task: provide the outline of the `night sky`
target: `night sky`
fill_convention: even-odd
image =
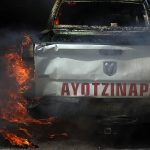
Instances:
[[[46,28],[47,26],[48,17],[50,13],[51,1],[53,0],[1,0],[0,7],[0,28],[14,27],[15,28],[29,28],[37,30],[38,29],[42,30]]]
[[[51,0],[1,0],[0,9],[0,28],[14,27],[15,28],[27,28],[42,29],[46,27],[49,14],[49,12],[51,5]]]

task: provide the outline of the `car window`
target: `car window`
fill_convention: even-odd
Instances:
[[[145,26],[145,12],[142,4],[127,3],[103,2],[64,2],[61,6],[58,14],[56,18],[55,19],[55,25],[80,25],[99,26]]]

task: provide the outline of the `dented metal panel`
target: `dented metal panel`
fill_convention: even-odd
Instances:
[[[35,47],[35,62],[36,84],[36,91],[40,96],[44,96],[53,94],[54,95],[61,96],[62,87],[64,82],[70,84],[71,82],[76,83],[87,83],[91,84],[95,82],[102,83],[127,83],[127,89],[129,89],[130,84],[133,83],[137,84],[137,88],[140,88],[140,83],[149,83],[150,79],[150,70],[149,66],[150,56],[149,46],[128,46],[98,45],[86,44],[88,45],[76,44],[52,44],[45,46],[41,46],[37,44]],[[81,94],[77,93],[78,96],[81,96]],[[104,65],[108,65],[109,69]],[[146,96],[149,96],[149,91]],[[111,89],[107,90],[111,92]],[[112,67],[109,65],[113,65]],[[101,97],[100,95],[97,96]]]
[[[51,39],[51,43],[36,44],[34,51],[35,68],[36,78],[36,92],[37,96],[46,96],[53,95],[57,96],[92,97],[109,98],[107,97],[119,98],[128,97],[126,98],[149,97],[150,95],[150,69],[149,64],[150,60],[149,31],[150,33],[149,22],[149,5],[146,0],[81,0],[69,0],[69,2],[75,1],[76,2],[99,2],[122,3],[139,3],[144,6],[143,13],[144,21],[146,22],[144,26],[107,26],[70,25],[54,25],[54,20],[58,13],[60,7],[64,0],[55,0],[50,17],[49,23]],[[93,40],[83,42],[83,37],[91,38]],[[92,43],[94,38],[97,42]],[[68,37],[69,44],[67,42],[66,37]],[[73,40],[76,36],[77,41]],[[116,40],[121,42],[117,43]],[[147,41],[145,45],[144,41]]]

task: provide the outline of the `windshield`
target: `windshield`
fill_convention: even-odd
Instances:
[[[57,25],[79,25],[98,26],[145,26],[145,12],[143,6],[144,5],[138,4],[129,3],[101,2],[64,2],[61,6],[58,14],[56,18],[54,24]]]

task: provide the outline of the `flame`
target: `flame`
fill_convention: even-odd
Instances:
[[[1,133],[5,139],[9,141],[12,145],[17,146],[24,148],[28,147],[33,148],[36,146],[31,143],[31,141],[30,143],[28,139],[24,138],[18,136],[13,133],[6,131],[1,131]]]
[[[29,46],[32,42],[32,40],[30,36],[26,34],[23,35],[23,40],[21,46],[24,47]]]
[[[54,25],[59,25],[60,23],[60,22],[58,15],[54,21]]]
[[[19,84],[21,87],[21,89],[25,90],[29,88],[24,85],[25,83],[26,85],[28,80],[29,82],[31,72],[31,68],[28,68],[24,63],[22,59],[19,55],[20,54],[18,54],[14,52],[15,53],[10,53],[5,55],[5,57],[7,61],[8,68],[8,72],[11,77],[14,77],[18,85]]]
[[[6,59],[6,63],[8,80],[12,84],[7,88],[5,92],[5,99],[0,99],[0,103],[2,106],[0,110],[0,118],[5,120],[9,122],[10,123],[14,123],[26,125],[32,124],[41,125],[50,125],[55,122],[55,118],[51,117],[46,119],[35,119],[31,117],[28,111],[27,106],[30,101],[29,101],[25,98],[23,93],[28,90],[31,86],[31,82],[30,82],[33,71],[32,68],[23,61],[21,53],[20,54],[16,52],[10,52],[6,54],[5,54],[4,58]],[[0,131],[1,135],[13,145],[18,146],[24,148],[31,147],[29,148],[33,148],[36,146],[27,139],[22,137],[20,137],[13,133],[8,131],[6,127],[5,129],[1,130]],[[29,46],[32,42],[30,37],[26,34],[22,37],[24,38],[20,46],[20,51],[24,50],[24,48],[30,48],[30,46]],[[25,128],[19,128],[18,130],[19,132],[23,132],[28,138],[32,138],[32,136],[29,131]]]
[[[0,115],[1,119],[4,119],[10,122],[24,123],[24,124],[28,123],[41,124],[53,124],[51,123],[55,120],[53,117],[51,118],[40,120],[34,119],[30,116],[28,111],[26,107],[27,107],[28,102],[27,101],[23,95],[24,92],[30,88],[30,81],[32,70],[30,66],[27,66],[19,54],[15,52],[10,52],[12,53],[7,53],[5,56],[6,60],[6,64],[7,68],[8,68],[7,73],[12,80],[14,81],[15,85],[14,87],[14,85],[8,89],[7,94],[8,99],[5,102],[5,107],[3,107],[0,111]],[[21,46],[23,47],[26,46],[32,42],[30,38],[26,35],[24,35],[24,39]]]

